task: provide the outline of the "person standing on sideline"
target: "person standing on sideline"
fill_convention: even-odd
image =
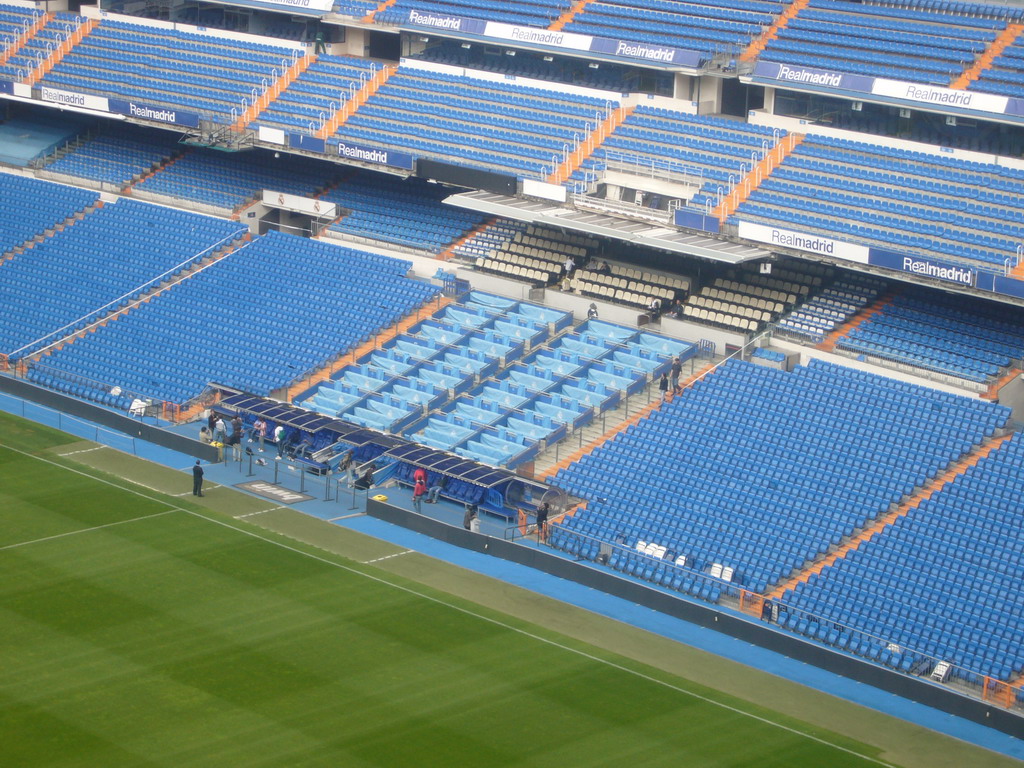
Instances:
[[[417,467],[415,470],[413,475],[414,483],[422,482],[426,486],[427,478],[427,474],[425,470],[421,467]]]
[[[671,367],[671,389],[674,395],[679,392],[679,383],[682,367],[681,359],[678,356],[674,358]]]
[[[539,543],[546,541],[546,527],[550,508],[548,502],[543,502],[538,508],[536,512],[536,529]]]
[[[285,447],[285,428],[279,424],[275,429],[273,434],[277,447],[277,459],[283,458]]]
[[[201,467],[200,460],[197,460],[193,468],[193,495],[200,497],[204,496],[202,491],[204,472],[203,468]]]
[[[209,409],[207,420],[207,425],[212,436],[215,431],[216,424],[218,417],[216,413],[213,409]]]
[[[253,426],[250,439],[250,442],[254,441],[258,441],[259,448],[259,452],[264,452],[264,445],[267,428],[267,425],[261,416],[258,416]]]
[[[658,387],[661,393],[661,397],[662,401],[666,401],[669,387],[669,382],[667,374],[663,373],[659,382]]]
[[[413,492],[413,502],[414,508],[417,513],[421,513],[421,508],[423,497],[426,493],[426,484],[421,480],[417,480]]]
[[[218,416],[215,426],[215,441],[222,444],[226,444],[227,440],[227,430],[226,425],[222,417]]]
[[[598,309],[595,303],[591,303],[588,309],[587,316],[588,320],[598,319],[599,314]]]

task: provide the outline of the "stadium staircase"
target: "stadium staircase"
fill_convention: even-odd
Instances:
[[[23,82],[29,85],[35,85],[47,74],[87,35],[99,24],[95,19],[86,19],[59,45],[53,49],[48,58],[39,64],[26,78]]]
[[[236,132],[241,132],[267,108],[287,87],[310,68],[317,60],[316,55],[307,53],[304,57],[295,59],[289,68],[253,102],[230,128]]]
[[[24,253],[57,232],[62,231],[80,221],[91,212],[103,206],[103,201],[97,200],[96,204],[68,217],[64,221],[56,223],[53,227],[31,239],[0,254],[0,264]]]
[[[596,150],[635,110],[635,105],[623,105],[612,110],[603,122],[583,139],[577,148],[568,154],[561,164],[547,179],[547,183],[559,185],[571,176]]]
[[[631,415],[625,412],[625,418],[569,455],[550,466],[536,473],[535,480],[547,480],[588,454],[630,427],[638,423],[660,408],[663,401],[659,398],[643,406]],[[703,379],[715,369],[718,363],[711,362],[688,378],[680,381],[680,387],[683,391],[697,381]],[[670,393],[665,402],[671,402],[675,395]]]
[[[437,255],[437,260],[446,261],[454,257],[458,248],[478,235],[482,233],[497,222],[498,218],[491,218],[475,227],[453,242]]]
[[[581,13],[592,0],[576,0],[572,6],[558,17],[548,28],[550,31],[561,31],[568,24],[574,20],[577,15]]]
[[[881,312],[884,307],[893,301],[895,297],[891,292],[880,297],[873,303],[856,314],[845,323],[841,325],[826,336],[824,340],[818,345],[818,349],[829,352],[834,351],[839,340],[868,319]]]
[[[956,78],[951,81],[949,88],[954,89],[967,89],[971,82],[979,79],[982,72],[990,68],[996,58],[1024,32],[1024,25],[1016,24],[1009,24],[990,44],[980,56]]]
[[[1020,280],[1024,280],[1024,260],[1016,265],[1010,270],[1009,277],[1014,278]]]
[[[786,158],[805,138],[805,134],[789,133],[775,144],[750,171],[743,179],[739,180],[729,193],[722,199],[712,212],[719,220],[723,224],[737,209],[771,174],[773,170],[783,163]]]
[[[48,13],[38,16],[33,24],[26,28],[10,46],[0,54],[0,64],[6,64],[10,58],[17,54],[22,47],[40,30],[55,18],[54,13]]]
[[[160,163],[154,168],[142,174],[127,185],[121,190],[121,194],[131,195],[134,187],[168,167],[187,155],[192,149],[186,149],[170,157]]]
[[[455,302],[452,297],[439,296],[427,305],[423,305],[415,311],[407,315],[394,325],[380,332],[370,339],[341,356],[309,377],[293,383],[285,388],[282,399],[291,403],[302,393],[321,383],[326,381],[349,365],[355,365],[358,360],[379,348],[384,343],[404,334],[414,325],[433,316],[438,311]]]
[[[357,92],[355,96],[334,112],[316,134],[316,138],[325,139],[331,136],[372,96],[385,84],[392,74],[397,71],[398,66],[385,66],[376,71],[371,79]]]
[[[386,10],[395,4],[398,0],[382,0],[382,2],[372,11],[366,14],[360,21],[364,23],[373,23],[376,15]]]
[[[1013,434],[1007,434],[989,440],[960,459],[943,472],[926,483],[912,496],[906,499],[890,512],[879,517],[836,549],[801,572],[778,585],[768,593],[768,599],[780,599],[783,594],[809,579],[813,574],[817,574],[869,541],[877,534],[962,475],[969,469],[988,456],[1010,438]]]
[[[795,0],[780,14],[769,28],[764,31],[760,37],[752,41],[740,55],[739,60],[745,62],[752,61],[763,52],[769,43],[776,38],[780,30],[786,27],[789,21],[796,17],[799,12],[809,4],[810,0]]]
[[[1021,374],[1021,370],[1017,367],[1013,367],[1001,377],[990,385],[986,392],[981,395],[982,398],[992,401],[998,401],[998,395],[1000,390],[1011,381]]]

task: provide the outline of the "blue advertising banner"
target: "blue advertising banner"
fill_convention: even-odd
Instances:
[[[589,49],[593,52],[614,55],[630,58],[641,59],[646,61],[667,63],[684,67],[697,68],[701,65],[702,56],[699,52],[658,45],[618,40],[598,37],[593,39]]]
[[[414,9],[409,12],[408,23],[416,26],[433,28],[448,31],[461,32],[473,34],[484,34],[487,22],[477,19],[473,19],[419,11]]]
[[[976,280],[975,287],[980,290],[991,291],[995,291],[995,283],[996,275],[992,273],[988,272],[979,271],[976,276]]]
[[[971,287],[975,285],[977,273],[975,269],[926,257],[898,253],[870,247],[868,263],[872,265],[909,273],[924,277],[928,277]]]
[[[1024,298],[1024,281],[1012,278],[997,276],[993,276],[993,290],[997,293],[1008,295],[1020,298]]]
[[[367,146],[344,141],[339,143],[338,148],[339,155],[352,160],[396,167],[412,171],[415,166],[415,159],[413,155],[388,149]]]
[[[675,213],[674,222],[676,226],[691,228],[713,233],[718,233],[720,229],[720,223],[718,217],[709,215],[695,211],[690,211],[682,209],[677,209]]]
[[[290,133],[287,135],[288,141],[288,146],[291,148],[324,154],[326,151],[326,141],[306,134]]]
[[[871,93],[875,78],[867,76],[847,74],[775,62],[760,62],[756,65],[753,77],[767,78],[800,85],[806,85]]]
[[[172,108],[152,106],[122,99],[110,98],[109,103],[109,111],[125,115],[138,119],[169,123],[191,127],[199,127],[200,117],[198,113],[184,111]]]

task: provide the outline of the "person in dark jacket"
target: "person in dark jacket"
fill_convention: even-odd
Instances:
[[[198,459],[193,467],[193,495],[201,497],[205,495],[202,492],[204,471]]]
[[[543,502],[538,508],[536,512],[536,518],[537,534],[538,540],[542,542],[546,540],[547,522],[550,510],[549,502]]]

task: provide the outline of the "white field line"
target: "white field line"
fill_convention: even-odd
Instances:
[[[0,551],[4,551],[81,534],[162,516],[177,511],[184,511],[177,508],[171,508],[166,510],[159,512],[134,518],[67,532],[2,546],[0,546]]]
[[[663,680],[533,633],[409,587],[391,582],[386,579],[300,549],[221,520],[209,517],[198,512],[177,508],[171,508],[163,512],[144,517],[154,517],[176,511],[182,511],[189,515],[243,534],[336,568],[476,618],[520,635],[587,659],[734,713],[763,723],[862,759],[867,762],[887,768],[893,768],[892,764],[877,759],[819,737],[690,691]],[[15,452],[92,479],[154,501],[160,501],[137,491],[65,466],[42,457],[7,446],[2,446]],[[71,532],[49,538],[56,538],[77,533]]]

